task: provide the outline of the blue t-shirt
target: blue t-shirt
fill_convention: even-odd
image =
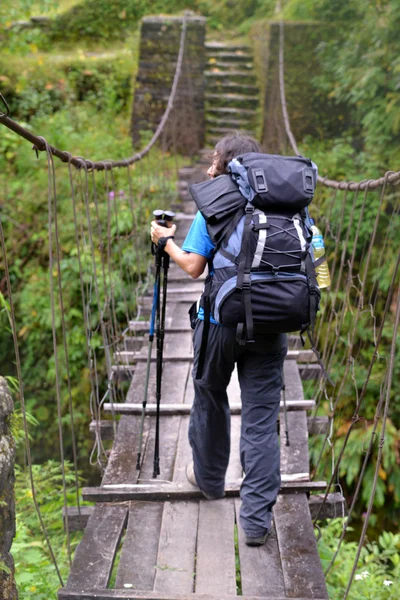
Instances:
[[[182,246],[183,251],[200,255],[208,259],[212,257],[213,251],[215,247],[208,233],[205,220],[201,213],[197,212],[190,229]],[[204,320],[204,311],[202,307],[199,307],[198,316],[199,319]],[[210,321],[215,324],[219,324],[215,320],[211,314]]]

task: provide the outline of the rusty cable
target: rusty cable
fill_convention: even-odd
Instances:
[[[338,181],[317,175],[318,182],[326,187],[340,190],[361,191],[368,190],[373,190],[386,184],[395,184],[400,182],[400,171],[395,172],[388,170],[385,175],[377,179],[370,179],[362,182],[348,181]],[[300,154],[297,143],[290,126],[290,121],[286,103],[284,76],[284,23],[281,19],[280,24],[279,49],[279,77],[281,104],[283,119],[286,133],[293,151],[296,155]]]
[[[172,86],[166,109],[152,138],[148,144],[139,152],[126,159],[92,161],[85,158],[73,156],[67,151],[62,151],[51,145],[46,142],[43,137],[34,134],[9,117],[10,112],[7,102],[0,92],[0,99],[6,107],[6,113],[0,113],[0,123],[33,144],[34,151],[49,151],[63,162],[71,164],[80,170],[86,164],[87,170],[106,170],[118,167],[125,167],[139,161],[151,150],[163,131],[168,119],[174,104],[182,67],[185,46],[187,26],[187,18],[185,15],[182,22],[182,29],[178,57]]]

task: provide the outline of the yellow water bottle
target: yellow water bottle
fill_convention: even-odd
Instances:
[[[316,227],[314,219],[310,219],[312,225],[311,229],[313,234],[312,239],[312,243],[314,258],[314,262],[325,255],[325,249],[323,237],[321,231]],[[330,277],[329,268],[326,260],[319,265],[315,269],[317,278],[317,282],[320,289],[328,287],[331,285],[331,281]]]

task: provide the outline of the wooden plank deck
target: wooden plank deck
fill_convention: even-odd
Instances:
[[[141,471],[136,470],[137,443],[146,364],[139,359],[130,371],[131,383],[125,407],[118,405],[116,412],[121,412],[110,458],[100,487],[85,489],[85,497],[99,501],[88,517],[86,530],[77,551],[66,587],[59,591],[59,600],[133,600],[141,598],[152,600],[233,600],[241,589],[240,597],[244,600],[283,600],[288,598],[324,600],[328,598],[315,540],[307,496],[308,490],[324,488],[324,482],[309,482],[308,428],[313,426],[316,434],[327,425],[325,421],[311,422],[306,412],[314,403],[304,399],[298,360],[310,358],[296,350],[285,363],[286,400],[290,409],[288,414],[290,446],[281,445],[282,492],[274,509],[273,529],[265,545],[259,548],[245,546],[243,533],[238,523],[240,479],[242,475],[239,452],[240,426],[240,390],[235,372],[228,389],[231,408],[232,450],[226,481],[227,497],[218,501],[208,501],[186,480],[185,467],[191,456],[187,435],[190,405],[193,399],[191,337],[188,327],[188,302],[201,291],[202,282],[191,283],[183,295],[184,275],[172,264],[167,310],[166,356],[176,358],[164,363],[160,441],[160,478],[152,480],[154,444],[155,364],[151,364],[148,400],[150,409],[145,419],[144,451]],[[318,372],[315,366],[306,364],[307,378]],[[129,325],[132,332],[143,333],[141,323]],[[140,356],[147,356],[146,337]],[[191,221],[186,217],[183,221],[186,230]],[[110,429],[109,440],[114,437]],[[110,580],[115,581],[111,590]]]

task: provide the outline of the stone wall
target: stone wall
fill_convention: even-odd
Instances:
[[[173,81],[180,43],[182,24],[182,17],[155,16],[143,18],[141,25],[140,58],[136,82],[131,127],[134,148],[138,148],[149,139],[156,129],[166,108]],[[190,155],[197,152],[204,144],[204,100],[205,82],[204,78],[205,56],[204,44],[206,18],[191,15],[188,19],[184,58],[174,107],[161,138],[162,147]]]
[[[334,104],[316,85],[315,78],[321,71],[317,49],[318,45],[330,36],[329,27],[313,22],[289,22],[284,25],[284,40],[285,94],[292,131],[298,143],[307,135],[322,139],[335,137],[347,128],[350,119],[346,106]],[[256,71],[262,93],[261,97],[263,115],[262,144],[268,153],[292,154],[286,135],[282,115],[279,84],[279,42],[280,28],[278,22],[268,21],[260,21],[253,26],[251,36],[255,59]]]
[[[10,429],[9,420],[14,409],[13,405],[13,401],[5,379],[0,376],[0,598],[3,600],[14,600],[18,598],[14,577],[14,563],[10,552],[12,541],[15,535],[15,509],[14,486],[14,473],[15,445]]]

